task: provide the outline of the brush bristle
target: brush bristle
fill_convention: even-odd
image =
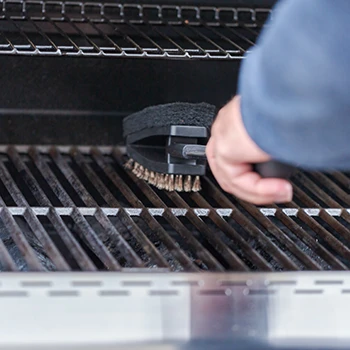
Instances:
[[[190,175],[186,175],[188,176],[185,176],[183,184],[183,188],[185,192],[191,192],[192,188],[192,180]]]
[[[192,191],[193,192],[197,192],[201,190],[201,185],[200,176],[196,176],[193,182]]]
[[[158,189],[163,190],[165,188],[164,175],[165,174],[157,174],[157,179],[156,186]]]
[[[124,167],[132,172],[136,177],[145,181],[151,185],[154,186],[160,190],[165,190],[171,192],[175,191],[178,192],[197,192],[201,190],[201,185],[200,176],[193,177],[190,175],[184,175],[163,174],[151,171],[133,160],[134,159],[130,159],[125,163]]]
[[[170,175],[169,178],[169,185],[168,190],[169,192],[173,192],[175,190],[175,186],[174,182],[175,180],[174,175]]]
[[[148,182],[152,185],[155,186],[156,184],[155,179],[156,181],[156,177],[154,172],[152,171],[150,171]]]
[[[149,179],[149,170],[146,168],[144,172],[143,180],[148,181]]]
[[[164,189],[167,191],[169,191],[169,176],[167,173],[164,178]]]
[[[181,175],[176,175],[175,178],[175,191],[182,192],[183,190],[183,176]]]
[[[132,170],[134,166],[134,162],[133,159],[130,158],[125,164],[124,167],[129,170]]]

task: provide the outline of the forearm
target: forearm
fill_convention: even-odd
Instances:
[[[270,27],[266,28],[259,39],[257,45],[243,61],[239,81],[239,93],[241,97],[241,113],[245,127],[249,135],[260,148],[275,159],[299,165],[304,168],[321,169],[350,169],[350,100],[348,96],[350,89],[350,48],[348,44],[350,32],[350,22],[347,17],[350,10],[350,2],[346,0],[285,0],[278,5],[278,13]]]

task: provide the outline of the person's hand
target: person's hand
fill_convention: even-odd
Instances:
[[[292,200],[292,185],[287,181],[282,179],[268,178],[261,178],[258,173],[253,172],[251,164],[262,162],[270,160],[270,156],[261,150],[250,137],[245,129],[240,112],[239,97],[237,96],[220,110],[212,127],[211,132],[211,136],[206,148],[207,159],[212,173],[223,190],[251,203],[259,205],[277,203],[288,202]]]

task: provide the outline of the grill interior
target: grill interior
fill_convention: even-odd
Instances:
[[[342,173],[323,174],[319,173],[299,173],[293,178],[295,201],[286,205],[259,208],[239,200],[221,191],[210,175],[202,179],[203,189],[200,193],[170,193],[159,191],[124,170],[123,166],[125,159],[122,148],[99,147],[3,146],[0,150],[0,258],[1,270],[42,271],[82,271],[139,269],[163,271],[283,271],[306,270],[347,270],[350,266],[350,174]]]
[[[228,60],[241,58],[255,42],[260,29],[271,12],[268,8],[198,6],[156,5],[46,1],[0,1],[3,6],[0,10],[0,54],[55,56],[102,56],[111,57],[183,59],[191,58]]]
[[[113,2],[15,1],[0,0],[0,54],[3,69],[2,85],[8,87],[0,97],[1,141],[14,146],[0,146],[0,269],[4,271],[117,271],[129,269],[147,271],[253,271],[346,270],[350,267],[350,173],[297,173],[293,179],[295,197],[293,202],[286,205],[257,208],[222,192],[210,174],[202,179],[203,189],[200,193],[185,194],[161,192],[125,171],[123,148],[78,146],[71,144],[122,144],[120,128],[122,117],[148,105],[177,101],[208,102],[219,106],[234,94],[234,80],[241,58],[254,44],[260,31],[271,12],[271,6],[249,6],[246,0],[240,6],[215,4],[179,5],[153,3],[145,4],[121,4]],[[39,139],[49,146],[15,146],[18,142],[37,145]],[[135,88],[135,78],[142,82],[143,91]],[[126,58],[109,60],[104,57]],[[69,146],[51,146],[62,143]]]

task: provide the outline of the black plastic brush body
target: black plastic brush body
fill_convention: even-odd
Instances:
[[[201,190],[200,177],[206,174],[207,162],[205,149],[209,138],[211,125],[216,115],[216,110],[214,106],[203,103],[198,104],[182,103],[171,104],[149,107],[124,119],[123,123],[127,154],[130,159],[126,165],[135,175],[162,190],[194,192]],[[295,171],[295,167],[275,161],[270,161],[252,165],[255,171],[265,178],[280,178],[289,179]]]

